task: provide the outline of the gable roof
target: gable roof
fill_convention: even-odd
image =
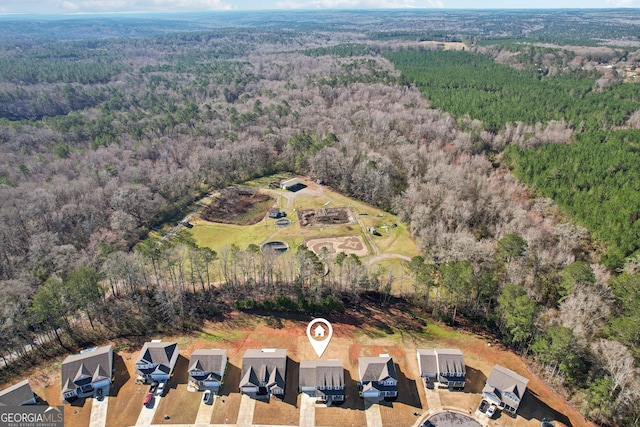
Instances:
[[[285,349],[248,349],[243,358],[240,387],[251,386],[259,387],[262,383],[266,383],[267,387],[272,387],[276,385],[284,390],[285,383],[286,361],[287,357]]]
[[[25,380],[5,389],[0,392],[0,406],[19,406],[26,402],[33,400],[35,396],[30,386],[28,378]]]
[[[93,383],[104,379],[111,378],[113,367],[113,351],[111,345],[86,350],[78,354],[70,355],[63,361],[61,369],[62,373],[61,377],[63,394],[67,390],[75,390],[78,386]]]
[[[417,349],[417,355],[420,367],[420,374],[422,375],[426,373],[437,374],[438,372],[438,367],[436,354],[434,349]]]
[[[486,381],[486,385],[483,391],[488,393],[492,392],[499,396],[502,401],[513,408],[518,408],[520,402],[524,395],[529,380],[513,371],[500,365],[495,365]]]
[[[338,360],[318,360],[316,361],[301,361],[299,368],[299,387],[313,387],[318,388],[333,387],[344,387],[344,370],[342,361]]]
[[[434,349],[437,356],[439,372],[443,374],[455,375],[457,374],[463,376],[465,375],[466,371],[463,354],[459,349]]]
[[[192,352],[188,370],[190,374],[194,371],[208,372],[215,378],[220,379],[224,373],[227,360],[227,354],[226,350],[218,349],[199,349]]]
[[[176,342],[165,342],[153,341],[151,342],[146,342],[140,352],[135,365],[156,365],[151,368],[141,368],[137,366],[137,369],[144,374],[153,374],[157,373],[170,374],[172,371],[179,355]]]
[[[177,342],[146,342],[141,350],[139,360],[135,363],[162,364],[170,364],[177,349]]]
[[[359,358],[359,373],[361,382],[380,382],[390,378],[397,380],[397,375],[393,359],[389,356],[380,356],[378,357],[363,357]]]
[[[437,374],[441,374],[444,376],[465,376],[466,371],[463,354],[459,349],[432,349],[428,350],[418,349],[418,356],[420,363],[421,375],[428,373]]]

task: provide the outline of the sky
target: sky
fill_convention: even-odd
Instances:
[[[482,9],[519,8],[595,8],[640,7],[640,0],[487,0],[0,0],[0,13],[95,13],[118,12],[175,12],[198,11],[231,11],[311,9],[376,9],[385,8],[400,9],[423,8]]]

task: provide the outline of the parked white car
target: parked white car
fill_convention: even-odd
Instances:
[[[158,385],[156,391],[156,395],[159,396],[163,396],[165,391],[166,382],[165,381],[161,381]]]
[[[492,404],[487,410],[486,413],[489,418],[492,418],[495,413],[495,412],[497,408],[496,406]]]
[[[202,399],[203,403],[207,404],[211,404],[212,400],[212,394],[211,390],[205,390],[203,394],[203,398]]]

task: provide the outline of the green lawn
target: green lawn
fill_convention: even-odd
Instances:
[[[273,233],[275,225],[266,225],[265,219],[257,224],[247,226],[243,226],[232,224],[226,224],[212,223],[199,220],[192,221],[193,227],[189,230],[198,246],[204,247],[208,247],[218,252],[223,248],[234,244],[242,249],[246,249],[249,244],[263,244]]]

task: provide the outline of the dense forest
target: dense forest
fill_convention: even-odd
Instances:
[[[314,312],[334,312],[357,304],[363,293],[375,292],[383,305],[389,296],[391,276],[369,269],[356,255],[322,259],[303,247],[278,259],[265,256],[255,248],[228,247],[218,253],[196,245],[187,232],[159,242],[154,236],[176,223],[196,200],[214,190],[278,172],[291,172],[319,179],[337,191],[397,214],[409,227],[422,253],[405,266],[415,286],[402,297],[442,322],[478,324],[527,358],[531,365],[588,418],[603,425],[638,425],[640,418],[639,344],[640,302],[637,153],[640,87],[632,81],[638,58],[638,32],[628,11],[494,12],[351,12],[337,13],[215,14],[109,18],[4,18],[0,30],[0,353],[4,359],[19,358],[0,372],[6,378],[25,365],[71,348],[117,337],[137,336],[177,328],[189,329],[230,309]],[[464,52],[441,51],[448,42],[464,46]]]

